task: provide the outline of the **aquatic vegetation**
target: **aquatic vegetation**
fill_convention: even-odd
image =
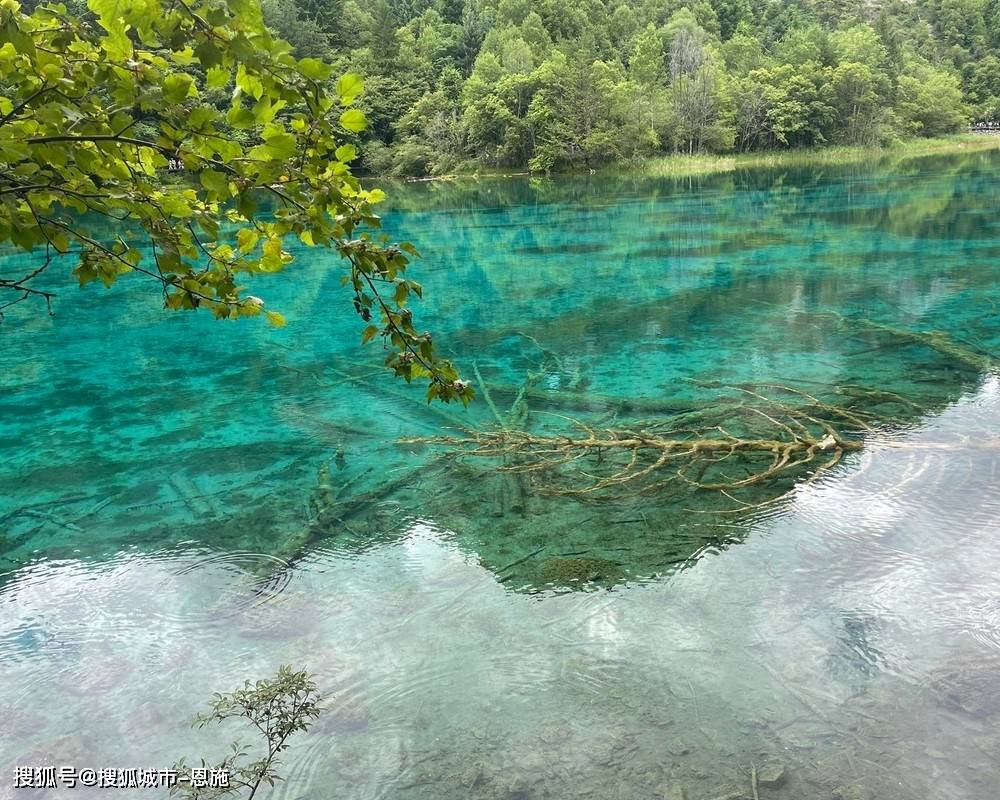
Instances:
[[[547,558],[541,565],[540,574],[542,581],[560,586],[569,586],[604,581],[613,581],[619,577],[621,573],[619,566],[613,561],[597,558],[567,557],[554,557]]]
[[[245,800],[252,800],[263,784],[273,787],[281,778],[277,771],[280,764],[279,756],[287,749],[291,735],[306,731],[320,714],[321,697],[311,676],[305,670],[295,671],[289,666],[282,665],[274,678],[245,682],[244,686],[226,694],[217,694],[209,712],[199,716],[195,724],[201,727],[234,719],[245,720],[263,739],[263,751],[258,759],[251,761],[245,746],[235,741],[232,746],[232,753],[210,769],[226,774],[224,784],[207,786],[192,780],[192,769],[182,761],[177,765],[177,772],[186,778],[171,789],[171,794],[190,800],[203,800],[245,794]],[[203,760],[201,768],[207,768]]]

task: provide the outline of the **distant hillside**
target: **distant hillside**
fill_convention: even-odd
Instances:
[[[365,167],[379,174],[434,174],[472,165],[544,169],[636,160],[663,152],[728,152],[827,144],[878,144],[901,138],[947,134],[974,119],[1000,118],[1000,0],[922,0],[885,2],[748,0],[538,0],[374,0],[263,0],[268,23],[303,56],[318,56],[367,76],[366,105],[372,124],[363,145]]]

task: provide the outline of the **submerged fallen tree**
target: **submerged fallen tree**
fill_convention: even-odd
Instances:
[[[515,590],[575,589],[645,578],[687,568],[705,553],[741,542],[761,513],[770,513],[801,487],[834,476],[842,466],[863,467],[863,450],[1000,449],[1000,441],[991,431],[975,430],[965,436],[945,427],[941,440],[929,440],[914,427],[955,401],[954,370],[942,370],[939,383],[897,381],[902,393],[852,380],[838,383],[792,377],[742,384],[690,380],[655,397],[620,398],[589,390],[595,383],[586,360],[561,357],[540,346],[540,360],[525,369],[521,383],[497,383],[510,374],[494,365],[471,365],[482,403],[459,424],[425,419],[425,429],[411,428],[391,446],[391,455],[372,461],[373,442],[355,431],[329,430],[339,449],[321,468],[306,516],[306,544],[336,536],[339,547],[362,549],[410,533],[415,517],[428,523]],[[895,341],[928,345],[927,336],[865,325],[864,342],[882,347]],[[938,352],[974,367],[978,362],[964,353],[944,352],[947,339],[933,335]],[[365,386],[367,365],[351,365],[350,381]]]
[[[950,333],[938,330],[928,331],[915,331],[888,325],[864,318],[850,318],[841,316],[842,324],[853,327],[858,330],[864,330],[887,335],[895,338],[902,343],[919,344],[935,351],[943,357],[967,368],[984,373],[1000,371],[1000,361],[989,352],[972,343],[967,343],[954,339]]]
[[[503,426],[455,436],[411,437],[399,442],[447,447],[446,457],[495,459],[497,471],[526,475],[536,493],[588,499],[604,499],[676,489],[715,491],[729,498],[739,511],[760,506],[762,501],[740,498],[738,494],[763,489],[768,503],[783,495],[800,479],[813,480],[838,464],[846,454],[862,449],[864,434],[892,421],[891,416],[853,408],[853,401],[840,407],[786,386],[754,387],[727,387],[742,398],[738,401],[625,426],[599,427],[558,414],[543,414],[558,423],[557,429],[541,432]],[[870,404],[898,403],[892,395],[868,400]]]
[[[340,547],[362,548],[410,532],[414,511],[515,590],[573,589],[614,584],[688,568],[704,553],[741,542],[761,513],[769,514],[801,487],[835,474],[846,459],[853,469],[861,452],[869,447],[918,449],[1000,447],[1000,440],[981,434],[929,442],[922,436],[899,436],[939,406],[925,398],[851,384],[818,384],[810,393],[789,382],[737,385],[692,381],[692,388],[675,391],[679,411],[637,414],[598,405],[590,414],[561,413],[549,403],[544,411],[529,403],[541,369],[529,371],[513,403],[499,401],[476,364],[473,369],[484,402],[478,427],[409,434],[396,442],[394,469],[363,469],[349,452],[346,464],[321,468],[309,516],[309,541],[336,536]]]
[[[442,448],[433,461],[458,484],[491,476],[499,480],[493,504],[496,514],[525,513],[530,497],[542,495],[594,501],[657,496],[656,501],[686,508],[708,513],[748,511],[773,502],[832,470],[849,454],[860,451],[873,434],[881,430],[907,428],[928,411],[928,405],[889,391],[854,385],[821,385],[816,396],[789,385],[769,384],[730,385],[694,382],[709,394],[685,393],[674,398],[612,398],[586,391],[589,380],[579,367],[528,337],[541,351],[541,360],[520,385],[487,383],[476,364],[472,367],[485,404],[496,424],[486,427],[461,426],[447,434],[412,436],[397,440],[400,445]],[[995,371],[997,363],[991,355],[959,344],[945,333],[907,331],[831,313],[840,324],[859,330],[929,347],[951,360],[984,371]],[[368,504],[367,496],[319,504],[327,510],[316,517],[341,519]],[[555,376],[566,387],[550,392],[537,388],[543,376]],[[514,397],[508,411],[499,407],[493,397]],[[908,445],[890,442],[891,446],[944,447],[947,443]],[[997,443],[990,439],[976,444],[993,447]]]

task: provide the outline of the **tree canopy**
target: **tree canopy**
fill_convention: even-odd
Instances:
[[[356,104],[364,89],[361,76],[349,71],[336,78],[331,66],[314,57],[296,58],[290,46],[268,32],[257,0],[89,0],[85,8],[51,4],[23,7],[15,0],[0,0],[0,239],[26,251],[22,274],[0,277],[0,309],[34,296],[51,304],[52,294],[39,280],[49,266],[68,254],[81,285],[100,280],[106,287],[130,272],[152,280],[170,310],[206,309],[220,318],[263,316],[279,327],[286,320],[243,286],[253,275],[284,271],[294,259],[286,246],[289,238],[336,253],[332,266],[346,265],[343,278],[364,325],[363,342],[382,338],[388,351],[386,363],[399,377],[428,381],[428,399],[469,401],[473,393],[448,361],[437,356],[430,334],[416,332],[408,302],[422,287],[405,275],[414,247],[377,236],[380,189],[365,189],[350,170],[358,154],[356,139],[369,123]]]
[[[375,174],[435,174],[482,167],[544,170],[616,162],[634,163],[661,153],[740,151],[838,144],[876,146],[911,136],[936,136],[956,131],[971,119],[1000,119],[1000,0],[877,0],[865,3],[818,0],[378,0],[263,0],[266,20],[302,54],[318,52],[314,24],[325,27],[319,51],[341,69],[363,73],[377,89],[362,101],[374,123],[362,137],[363,166]],[[346,46],[344,30],[356,32]],[[317,7],[336,10],[319,16]]]

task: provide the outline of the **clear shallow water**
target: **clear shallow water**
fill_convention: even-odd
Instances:
[[[845,318],[917,332],[942,331],[975,357],[999,353],[1000,156],[975,155],[835,172],[763,171],[679,183],[629,179],[513,181],[395,187],[385,227],[422,249],[415,276],[426,285],[419,315],[468,373],[474,357],[503,409],[529,370],[543,372],[530,408],[599,420],[609,397],[634,397],[681,406],[718,399],[693,381],[784,383],[824,393],[841,384],[893,391],[921,407],[832,472],[755,518],[709,515],[717,500],[695,494],[681,504],[645,497],[599,507],[530,496],[514,508],[498,476],[440,468],[428,449],[397,446],[395,439],[490,424],[485,402],[466,411],[432,408],[376,370],[377,350],[361,347],[335,263],[303,253],[292,282],[263,280],[254,289],[293,320],[285,330],[162,313],[149,289],[128,281],[110,292],[65,288],[51,319],[22,304],[0,330],[0,702],[7,712],[0,743],[0,796],[7,796],[15,763],[166,767],[178,758],[219,758],[234,731],[192,731],[187,723],[212,694],[290,662],[313,670],[331,699],[317,726],[292,748],[277,796],[460,798],[659,797],[679,786],[692,799],[750,795],[750,765],[785,767],[784,784],[760,788],[761,798],[988,798],[1000,792],[997,722],[1000,717],[1000,379],[979,363]],[[323,492],[360,500],[340,526],[308,524]],[[585,586],[562,580],[558,558],[600,559],[604,574]]]

